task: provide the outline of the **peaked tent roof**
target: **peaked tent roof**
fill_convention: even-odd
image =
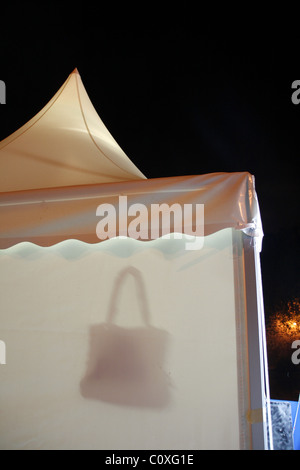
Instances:
[[[86,92],[77,69],[75,69],[55,95],[42,110],[22,127],[0,143],[0,192],[7,192],[48,188],[127,181],[145,179],[145,177],[129,159],[111,135],[96,112]]]
[[[127,195],[128,204],[142,203],[146,208],[142,240],[151,240],[162,235],[151,230],[151,204],[160,205],[164,233],[177,231],[193,235],[199,222],[194,212],[188,224],[177,226],[171,216],[172,206],[175,202],[183,208],[187,205],[205,204],[205,212],[203,234],[207,235],[228,227],[243,231],[261,241],[263,235],[258,204],[253,177],[248,172],[227,173],[161,178],[147,180],[124,153],[108,131],[97,114],[84,88],[76,68],[64,84],[48,104],[24,126],[0,143],[0,250],[25,241],[47,246],[72,238],[89,243],[100,242],[96,232],[98,222],[97,211],[99,204],[110,203],[118,214],[119,226],[107,237],[123,235],[128,223],[126,211],[118,207],[118,195]]]

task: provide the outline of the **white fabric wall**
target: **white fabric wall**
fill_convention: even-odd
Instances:
[[[0,252],[0,339],[6,344],[6,365],[0,365],[0,449],[235,449],[240,447],[241,426],[240,421],[238,388],[239,376],[237,352],[235,260],[233,254],[233,229],[226,229],[205,238],[204,247],[198,251],[187,251],[183,240],[159,240],[144,242],[127,239],[116,239],[92,245],[72,240],[47,248],[24,243]],[[82,385],[90,355],[90,330],[92,326],[104,324],[108,315],[116,306],[118,310],[115,321],[122,332],[134,335],[138,351],[137,357],[142,357],[149,363],[153,373],[153,387],[148,402],[141,404],[127,404],[112,403],[84,396]],[[147,328],[142,319],[147,313],[153,328]],[[151,404],[151,395],[156,393],[159,398]],[[120,283],[120,274],[127,270]],[[155,390],[157,381],[159,390]]]

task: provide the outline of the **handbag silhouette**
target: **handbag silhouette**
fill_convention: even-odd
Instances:
[[[140,272],[136,268],[130,267],[120,272],[113,290],[106,323],[90,326],[90,347],[86,373],[80,384],[81,393],[83,397],[121,405],[141,407],[164,407],[169,401],[169,388],[170,383],[168,375],[163,371],[163,365],[168,339],[168,333],[150,325],[149,316],[144,286]],[[121,286],[125,278],[129,274],[134,277],[144,326],[130,329],[119,326],[114,323],[117,313],[117,303]]]

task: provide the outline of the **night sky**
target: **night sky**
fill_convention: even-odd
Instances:
[[[6,104],[0,106],[0,140],[8,136],[35,115],[53,96],[76,66],[89,96],[102,120],[127,155],[148,178],[221,172],[250,171],[255,177],[265,237],[261,256],[265,306],[268,312],[277,302],[299,296],[299,250],[298,171],[300,106],[292,103],[292,82],[300,78],[297,24],[291,20],[284,29],[282,22],[265,19],[245,22],[246,13],[236,11],[230,22],[220,11],[206,16],[198,7],[193,10],[184,5],[172,10],[160,11],[147,3],[131,11],[120,11],[118,3],[112,5],[109,12],[98,2],[95,7],[82,4],[71,7],[62,3],[50,5],[12,2],[1,6],[1,24],[0,79],[6,83]],[[15,20],[16,15],[23,19],[21,24]]]

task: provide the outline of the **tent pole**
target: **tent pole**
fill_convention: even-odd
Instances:
[[[255,238],[243,234],[243,245],[245,272],[246,304],[247,327],[248,333],[248,348],[250,387],[250,408],[248,418],[251,423],[252,433],[252,445],[254,450],[265,450],[273,448],[270,408],[270,400],[267,361],[266,345],[265,326],[263,304],[261,274],[259,258],[258,246]]]

